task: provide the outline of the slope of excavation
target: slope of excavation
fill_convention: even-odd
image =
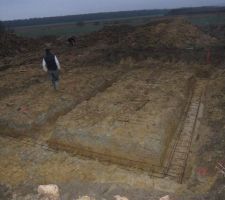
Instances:
[[[52,183],[60,185],[65,185],[74,181],[96,184],[120,184],[125,186],[129,186],[146,189],[155,188],[167,191],[176,191],[180,186],[174,182],[158,179],[153,179],[146,173],[136,170],[128,170],[112,164],[108,165],[103,164],[95,160],[83,159],[71,156],[71,155],[61,151],[54,151],[53,149],[49,149],[46,144],[39,145],[37,142],[29,138],[24,139],[5,136],[0,136],[0,176],[1,184],[10,185],[13,187],[21,186],[25,188],[27,186],[34,186],[36,187],[41,184],[47,184]]]
[[[98,92],[110,86],[123,72],[123,70],[117,68],[111,69],[96,67],[90,68],[83,68],[74,70],[66,74],[62,74],[61,88],[58,92],[53,91],[53,89],[50,85],[50,81],[48,81],[30,86],[27,90],[24,90],[18,94],[13,94],[7,97],[0,100],[0,112],[5,114],[0,116],[0,121],[1,133],[21,132],[25,132],[33,128],[44,124],[49,120],[57,118],[59,114],[65,113],[71,109],[76,105],[84,100],[89,98],[93,96]]]
[[[185,117],[184,122],[180,122],[182,126],[180,130],[178,131],[176,136],[174,138],[174,143],[175,144],[171,143],[171,153],[169,158],[167,158],[168,160],[168,166],[166,174],[171,177],[175,179],[180,183],[182,183],[185,172],[186,167],[194,134],[196,128],[196,124],[199,116],[200,110],[200,108],[202,113],[202,110],[201,103],[203,96],[206,83],[206,82],[203,80],[197,82],[194,90],[193,93],[191,101],[187,111],[187,115]]]
[[[80,104],[72,111],[57,120],[56,127],[48,143],[54,148],[62,149],[77,153],[84,156],[128,166],[131,166],[148,170],[154,165],[162,166],[167,148],[176,129],[188,99],[190,88],[193,82],[190,74],[180,71],[168,70],[162,73],[157,73],[155,69],[142,68],[132,71],[125,75],[111,87],[104,92],[97,95],[93,98]]]

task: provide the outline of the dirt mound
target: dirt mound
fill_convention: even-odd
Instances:
[[[96,44],[97,43],[112,45],[118,43],[126,38],[128,34],[132,33],[135,29],[135,27],[127,25],[115,25],[113,26],[106,26],[101,30],[79,38],[78,46],[81,47],[85,47]]]
[[[221,24],[223,25],[210,25],[199,27],[202,31],[212,36],[213,37],[215,37],[220,40],[220,43],[224,45],[225,43],[225,24]]]
[[[218,44],[218,40],[212,36],[208,35],[186,20],[178,18],[180,19],[170,19],[154,21],[148,24],[139,26],[137,27],[125,25],[111,26],[105,27],[100,31],[79,38],[78,44],[78,48],[87,47],[93,47],[88,49],[89,53],[88,59],[89,63],[116,63],[125,58],[133,57],[136,60],[142,60],[147,58],[150,56],[155,59],[160,58],[164,60],[184,60],[187,62],[192,61],[205,63],[206,54],[205,49]],[[86,63],[87,59],[85,59]]]
[[[198,27],[193,25],[189,22],[183,19],[176,19],[174,20],[163,20],[150,23],[146,25],[135,27],[127,25],[107,26],[102,29],[102,30],[80,38],[79,45],[81,47],[94,45],[99,44],[105,44],[109,45],[118,46],[119,48],[128,49],[132,48],[133,49],[159,48],[174,48],[183,49],[193,47],[204,47],[212,45],[216,43],[217,39],[208,35],[201,31]]]
[[[217,40],[205,34],[201,31],[197,27],[186,21],[182,19],[177,19],[166,23],[161,23],[154,25],[149,24],[138,28],[135,32],[130,34],[128,38],[124,41],[124,45],[128,45],[129,47],[136,48],[177,48],[181,49],[191,47],[203,47],[214,44]]]
[[[19,37],[12,33],[3,33],[1,34],[0,35],[0,57],[11,56],[13,56],[19,53],[21,53],[28,52],[28,51],[36,49],[36,48],[40,42],[36,40]]]

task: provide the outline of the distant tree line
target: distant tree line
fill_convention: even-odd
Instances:
[[[65,23],[74,22],[78,23],[86,21],[93,21],[111,19],[127,18],[132,17],[150,16],[159,15],[163,16],[163,15],[167,14],[169,10],[165,9],[156,9],[154,10],[149,10],[129,11],[114,12],[100,13],[87,14],[77,15],[63,16],[55,17],[35,18],[20,20],[4,21],[4,24],[8,27],[29,26],[38,25],[42,25],[58,23]]]
[[[5,26],[3,22],[1,20],[0,23],[0,33],[4,33],[5,31]]]
[[[136,17],[151,16],[155,16],[182,15],[197,14],[218,13],[225,13],[225,7],[218,7],[209,6],[205,7],[196,7],[173,9],[172,10],[166,9],[143,10],[133,11],[124,11],[116,12],[98,13],[89,14],[73,15],[65,16],[51,17],[39,18],[35,18],[20,20],[4,21],[4,23],[5,27],[10,28],[22,26],[44,25],[48,24],[65,23],[75,22],[81,25],[86,21],[93,21],[108,20],[112,19],[112,21],[117,21],[117,19],[124,18]]]
[[[168,12],[167,15],[185,15],[198,14],[202,14],[219,13],[225,13],[225,7],[205,6],[207,7],[193,7],[185,8],[173,9]]]

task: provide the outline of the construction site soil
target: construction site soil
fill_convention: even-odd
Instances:
[[[107,27],[100,31],[78,38],[78,47],[69,47],[62,39],[54,40],[34,40],[35,48],[31,48],[31,41],[10,35],[4,37],[13,38],[7,40],[12,46],[1,46],[0,73],[0,200],[35,200],[39,199],[36,191],[39,184],[56,184],[60,187],[61,199],[72,200],[87,195],[94,199],[115,199],[115,195],[123,196],[128,199],[147,200],[156,200],[168,194],[172,200],[223,200],[225,195],[225,179],[223,174],[225,157],[225,111],[224,107],[225,95],[225,75],[224,51],[220,52],[220,60],[213,58],[207,60],[205,49],[211,47],[216,48],[220,40],[208,35],[184,20],[166,20],[138,27],[123,26]],[[51,41],[52,49],[57,55],[62,65],[59,90],[55,91],[40,65],[45,43]],[[197,59],[199,54],[195,54],[195,49],[202,49],[201,54],[202,58]],[[165,52],[160,49],[174,50],[168,57]],[[189,53],[180,55],[173,52],[186,52],[188,47]],[[20,51],[12,51],[19,46],[24,49]]]

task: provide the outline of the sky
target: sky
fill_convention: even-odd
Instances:
[[[225,5],[225,0],[0,0],[0,20],[5,20],[22,19],[38,17],[58,16],[69,15],[81,14],[99,12],[117,11],[134,10],[146,9],[165,8],[191,7],[199,6],[216,5]]]

